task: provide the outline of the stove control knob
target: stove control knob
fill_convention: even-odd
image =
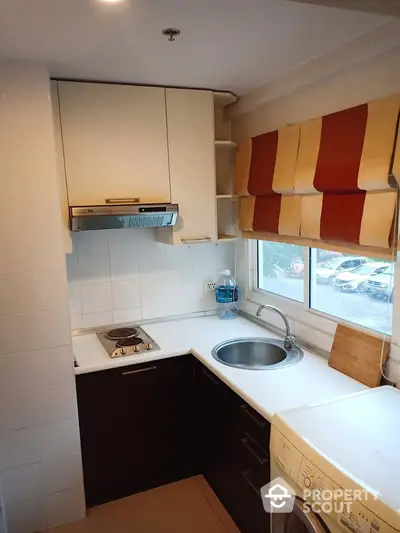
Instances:
[[[133,345],[133,351],[136,353],[140,351],[140,347],[139,345],[135,345],[134,347]]]
[[[149,349],[150,351],[153,347],[151,343],[146,343],[145,345],[145,349],[149,351]]]
[[[125,348],[121,348],[120,350],[120,354],[122,355],[126,355],[127,354],[127,350]]]

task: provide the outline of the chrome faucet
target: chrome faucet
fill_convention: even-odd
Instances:
[[[260,305],[257,310],[256,317],[261,317],[261,312],[265,309],[269,309],[274,311],[280,315],[284,321],[286,330],[286,333],[284,342],[284,346],[287,350],[291,350],[294,346],[294,336],[291,334],[290,325],[287,318],[285,314],[276,307],[271,305]]]

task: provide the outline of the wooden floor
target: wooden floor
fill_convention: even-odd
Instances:
[[[83,520],[51,530],[54,533],[219,533],[240,533],[238,529],[223,506],[205,480],[202,475],[191,478],[99,506],[90,510],[87,517]]]

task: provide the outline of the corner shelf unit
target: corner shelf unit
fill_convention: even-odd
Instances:
[[[237,196],[234,191],[234,176],[235,160],[237,143],[232,140],[231,135],[231,122],[227,115],[227,106],[237,101],[236,96],[231,93],[221,92],[214,92],[215,140],[216,187],[216,192],[218,223],[218,242],[228,242],[237,239],[239,235],[237,220]]]

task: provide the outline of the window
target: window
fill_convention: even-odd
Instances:
[[[310,276],[310,307],[348,322],[354,323],[369,329],[375,330],[382,333],[391,334],[392,324],[392,308],[394,277],[392,263],[371,259],[359,256],[348,256],[339,254],[333,259],[326,261],[325,256],[326,252],[319,249],[311,249]]]
[[[392,325],[394,278],[394,264],[388,261],[318,249],[307,249],[301,246],[272,242],[258,241],[258,289],[304,303],[305,309],[312,309],[343,321],[352,323],[385,334],[391,335]],[[305,278],[304,272],[309,272],[309,279]],[[309,267],[305,269],[305,259]],[[308,294],[308,298],[304,299],[304,294]]]
[[[304,301],[304,247],[295,245],[262,241],[258,241],[258,287],[263,290],[277,294],[281,296],[302,302]]]

